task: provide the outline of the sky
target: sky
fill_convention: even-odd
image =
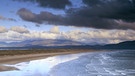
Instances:
[[[104,44],[117,43],[125,41],[130,41],[135,40],[135,0],[2,0],[0,3],[0,42],[18,42],[27,40],[48,39],[60,39],[71,40],[89,44]]]

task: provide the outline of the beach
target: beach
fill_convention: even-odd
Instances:
[[[4,71],[17,70],[17,68],[8,66],[4,66],[4,64],[14,64],[18,63],[23,62],[34,60],[44,59],[48,57],[60,55],[72,54],[84,52],[91,52],[94,50],[82,49],[66,49],[68,50],[62,49],[53,49],[49,50],[37,50],[39,51],[35,53],[35,50],[33,53],[33,51],[30,53],[26,53],[26,51],[22,52],[17,54],[18,53],[14,53],[14,56],[12,53],[8,53],[11,51],[7,52],[9,51],[5,51],[3,55],[1,52],[0,50],[0,55],[1,54],[2,54],[2,55],[0,57],[0,71]],[[16,51],[12,51],[14,52],[18,52],[20,50],[14,50]],[[30,49],[29,51],[31,51]]]

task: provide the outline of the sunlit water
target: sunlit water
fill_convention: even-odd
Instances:
[[[36,60],[28,62],[24,62],[13,65],[6,65],[9,66],[13,66],[21,70],[0,72],[0,76],[135,76],[135,50],[120,50],[122,51],[99,52],[87,53],[83,53],[67,55],[56,56],[47,58],[46,59]]]

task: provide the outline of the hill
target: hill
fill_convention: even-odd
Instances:
[[[101,48],[108,49],[135,49],[135,40],[133,41],[129,41],[121,42],[117,44],[110,44],[102,46]]]

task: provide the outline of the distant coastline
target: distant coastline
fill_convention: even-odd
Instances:
[[[53,49],[99,49],[97,50],[102,49],[129,49],[129,50],[133,49],[134,51],[135,47],[135,40],[133,41],[129,41],[121,42],[117,44],[113,44],[99,45],[70,45],[56,46],[48,46],[36,45],[32,45],[20,47],[16,46],[17,47],[0,47],[0,50],[38,50]]]

